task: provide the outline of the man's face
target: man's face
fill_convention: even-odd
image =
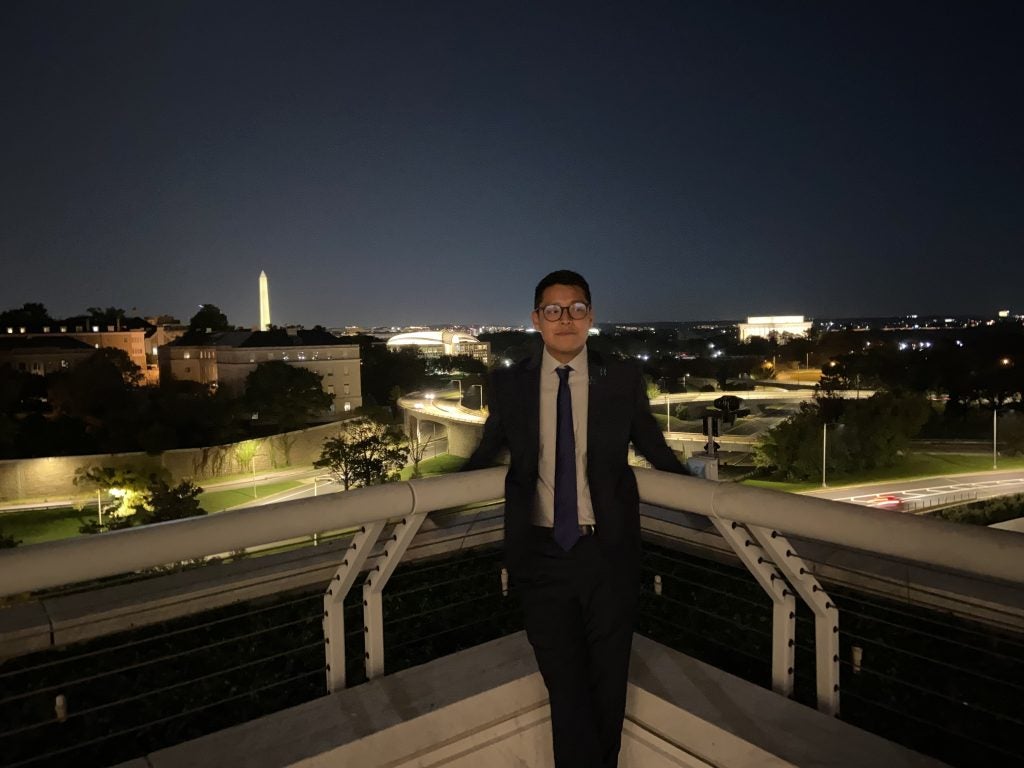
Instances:
[[[585,346],[589,330],[593,323],[593,314],[589,309],[582,319],[572,319],[567,309],[563,311],[560,319],[552,321],[547,318],[536,308],[532,314],[533,325],[541,334],[545,345],[550,354],[561,363],[566,363],[573,359]],[[553,304],[565,308],[577,302],[587,302],[582,287],[557,284],[545,289],[540,304],[540,308]]]

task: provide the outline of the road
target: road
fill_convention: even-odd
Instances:
[[[735,395],[747,402],[763,402],[798,403],[811,399],[814,395],[814,389],[788,390],[769,388],[758,389],[733,392],[716,391],[712,392],[693,392],[658,395],[651,400],[651,407],[655,412],[667,404],[710,403],[724,395]],[[467,423],[482,424],[486,417],[486,411],[465,408],[457,402],[435,393],[413,392],[399,399],[400,406],[422,417],[432,417]],[[852,391],[838,391],[836,396],[852,398],[856,397],[867,398],[874,392],[869,390]]]
[[[398,405],[421,418],[435,418],[471,424],[483,424],[486,419],[487,411],[470,409],[464,407],[456,400],[433,393],[421,392],[414,392],[399,398]]]
[[[900,509],[908,511],[922,511],[956,501],[982,499],[1024,492],[1024,470],[1009,470],[944,476],[902,481],[894,481],[807,491],[805,495],[874,507]]]
[[[342,487],[333,481],[323,470],[315,469],[309,469],[293,474],[290,479],[295,479],[301,482],[300,486],[232,507],[230,509],[239,509],[264,505],[334,493],[342,491]],[[428,459],[447,452],[447,437],[442,437],[431,440],[425,451],[423,458]],[[251,487],[251,482],[245,487]]]

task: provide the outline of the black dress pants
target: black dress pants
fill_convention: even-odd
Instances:
[[[550,538],[549,529],[536,528],[528,556],[521,565],[516,581],[525,615],[525,628],[549,694],[555,763],[556,768],[616,768],[621,741],[631,645],[639,596],[639,582],[631,568],[624,571],[608,560],[595,536],[582,537],[568,553]]]

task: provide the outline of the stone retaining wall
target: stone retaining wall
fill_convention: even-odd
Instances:
[[[153,455],[141,452],[40,458],[0,461],[0,503],[12,503],[21,500],[55,500],[72,498],[85,495],[73,482],[76,469],[94,466],[131,468],[143,474],[165,472],[174,483],[188,478],[198,483],[213,478],[243,473],[251,470],[250,462],[240,462],[236,453],[238,443],[188,449],[176,449]],[[256,471],[264,471],[298,465],[309,465],[319,456],[323,439],[338,433],[340,421],[297,431],[257,439],[258,447],[255,457]]]

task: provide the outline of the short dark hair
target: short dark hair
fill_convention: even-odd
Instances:
[[[580,287],[584,293],[587,304],[591,304],[591,293],[588,283],[579,273],[569,270],[556,270],[545,276],[537,285],[535,290],[534,305],[535,310],[539,307],[545,290],[552,285],[563,285]]]

